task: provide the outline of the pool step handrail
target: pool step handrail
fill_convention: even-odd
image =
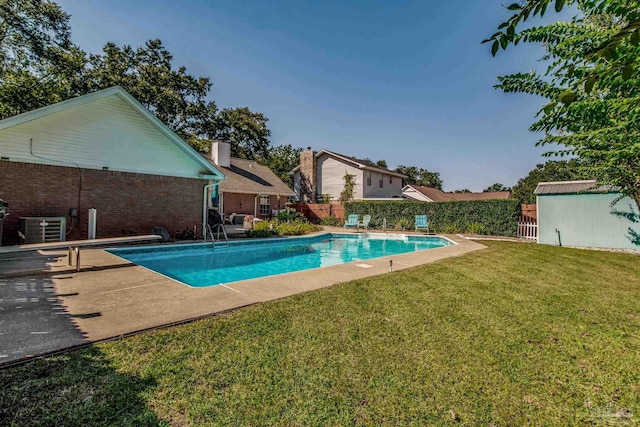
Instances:
[[[220,232],[221,230],[223,235],[227,248],[229,244],[229,240],[225,229],[224,228],[223,224],[219,223],[214,225],[214,229],[216,229],[217,233],[217,238],[219,242],[220,240]],[[214,245],[214,249],[215,247],[215,242],[216,238],[214,237],[214,233],[210,225],[208,223],[207,226],[208,232],[211,237],[211,240]]]

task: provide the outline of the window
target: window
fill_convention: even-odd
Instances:
[[[367,186],[371,186],[371,172],[367,172]]]
[[[392,180],[393,179],[392,176],[389,176],[389,184],[392,184],[393,183]]]
[[[259,212],[261,216],[268,216],[270,213],[270,196],[266,195],[261,195],[260,198],[260,210]]]
[[[385,175],[381,175],[379,181],[379,187],[382,188],[383,188],[384,176]]]

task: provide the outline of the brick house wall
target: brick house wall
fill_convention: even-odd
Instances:
[[[4,222],[3,244],[18,243],[19,216],[67,216],[67,228],[70,224],[69,208],[78,208],[78,222],[66,239],[71,240],[87,238],[88,209],[97,208],[97,238],[114,237],[130,234],[148,234],[155,225],[165,228],[173,235],[177,232],[195,226],[201,233],[203,187],[208,181],[195,179],[111,171],[86,169],[16,162],[0,161],[0,197],[8,202],[10,215]],[[80,175],[82,179],[81,190],[79,195]]]
[[[225,216],[233,213],[250,215],[254,215],[256,194],[229,193],[225,192],[223,196],[223,209]],[[270,196],[270,215],[258,215],[258,217],[265,218],[271,217],[271,210],[275,209],[279,209],[278,204],[277,196]],[[281,197],[280,202],[280,209],[282,209],[287,199],[286,197]],[[258,214],[260,208],[258,199]]]

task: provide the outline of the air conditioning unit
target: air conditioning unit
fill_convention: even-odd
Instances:
[[[20,232],[25,244],[35,243],[58,242],[66,240],[66,217],[20,217]]]

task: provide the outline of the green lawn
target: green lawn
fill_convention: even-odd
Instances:
[[[488,242],[488,249],[414,269],[348,283],[165,330],[161,330],[0,371],[0,425],[317,425],[606,425],[616,413],[621,426],[640,424],[640,257],[635,255],[577,250],[529,244]]]

